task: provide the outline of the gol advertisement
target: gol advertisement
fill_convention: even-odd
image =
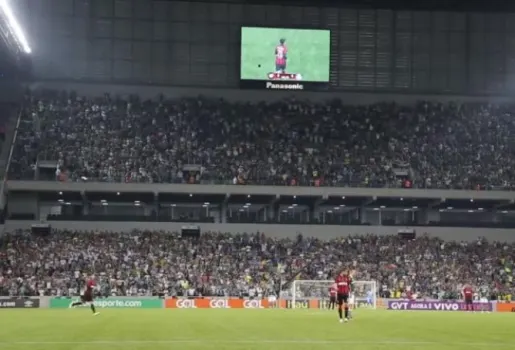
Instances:
[[[165,300],[165,308],[192,309],[259,309],[268,308],[269,304],[267,300],[260,299],[258,300],[248,300],[236,298],[229,298],[225,299],[219,298],[207,299],[185,299],[169,298]]]
[[[515,313],[515,303],[497,303],[496,306],[496,311],[499,312],[510,312]]]

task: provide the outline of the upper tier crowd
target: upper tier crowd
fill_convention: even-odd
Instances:
[[[47,93],[27,98],[10,170],[10,179],[34,179],[36,159],[59,161],[57,173],[59,180],[76,181],[83,179],[114,182],[209,182],[302,185],[392,187],[510,189],[515,178],[515,122],[513,106],[505,105],[419,103],[412,106],[402,106],[392,103],[380,103],[363,106],[349,106],[337,100],[319,103],[290,99],[279,102],[238,103],[200,97],[157,101],[123,100],[106,96],[96,99],[79,97],[72,93]]]
[[[355,236],[327,241],[299,236],[296,240],[271,238],[262,233],[234,235],[213,232],[205,233],[199,238],[182,238],[176,233],[135,231],[131,233],[58,231],[47,237],[34,236],[27,232],[20,231],[4,236],[0,253],[0,295],[76,295],[85,276],[95,275],[99,282],[101,295],[188,295],[192,294],[230,296],[263,296],[288,291],[294,279],[331,280],[343,268],[355,269],[355,280],[378,281],[378,295],[385,297],[398,297],[408,290],[422,298],[456,298],[464,283],[473,284],[479,291],[509,295],[515,292],[513,281],[513,264],[515,257],[515,244],[496,243],[479,240],[473,243],[445,242],[437,238],[423,237],[408,241],[395,236]],[[317,292],[326,296],[326,287]]]

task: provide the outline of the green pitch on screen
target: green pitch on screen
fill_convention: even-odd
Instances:
[[[241,35],[241,66],[240,79],[245,80],[268,80],[267,74],[275,71],[275,58],[274,51],[281,38],[287,39],[285,43],[288,48],[287,73],[302,74],[302,81],[319,82],[329,82],[330,30],[315,30],[295,29],[243,27]]]

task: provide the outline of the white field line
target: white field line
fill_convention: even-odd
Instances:
[[[442,345],[486,346],[495,347],[509,346],[515,349],[515,342],[448,342],[388,340],[369,341],[321,340],[309,339],[287,340],[269,340],[265,339],[247,340],[222,340],[200,339],[176,339],[174,340],[107,340],[85,341],[22,341],[0,342],[0,347],[6,347],[16,345],[29,345],[33,346],[44,345],[83,345],[87,346],[106,345],[118,345],[122,346],[127,345],[150,344],[148,345],[169,344],[184,344],[188,343],[207,344],[295,344],[299,345],[306,344],[315,344],[322,345],[326,344],[357,345],[396,345],[400,346],[431,345],[433,346]]]

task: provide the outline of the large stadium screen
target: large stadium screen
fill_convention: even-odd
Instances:
[[[240,72],[241,86],[245,88],[261,88],[283,90],[302,90],[314,86],[327,86],[329,82],[330,70],[330,31],[321,29],[299,29],[277,28],[241,27],[241,53]]]

